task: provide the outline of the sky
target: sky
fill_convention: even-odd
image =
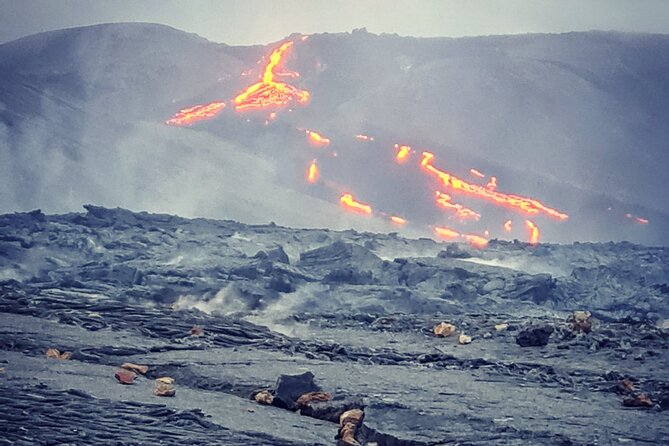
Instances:
[[[594,30],[611,30],[635,32],[669,33],[669,0],[345,0],[0,0],[0,43],[43,31],[109,22],[147,22],[164,24],[186,31],[196,33],[212,41],[233,45],[264,44],[279,40],[292,33],[348,32],[363,27],[374,33],[395,33],[405,36],[426,37],[532,33],[547,33]]]

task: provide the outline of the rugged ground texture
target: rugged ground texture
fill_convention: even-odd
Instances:
[[[87,213],[50,216],[37,212],[0,216],[0,444],[336,445],[338,415],[346,408],[364,408],[364,423],[356,433],[357,442],[378,445],[551,445],[666,444],[669,437],[669,250],[625,244],[530,245],[494,241],[484,250],[386,235],[245,225],[229,221],[196,220],[87,206]],[[332,402],[312,402],[299,410],[282,409],[287,375],[305,374],[296,389],[312,387],[332,394]],[[150,367],[130,385],[119,384],[113,375],[124,361]],[[551,334],[545,346],[521,347],[516,340],[531,325]],[[589,310],[594,317],[590,333],[575,332],[568,321],[573,310]],[[154,378],[174,377],[175,397],[154,396]],[[443,321],[456,325],[455,335],[435,338],[432,327]],[[275,405],[259,405],[252,396],[269,388]],[[44,356],[49,347],[73,353],[67,361]],[[460,334],[470,335],[473,342],[463,345],[457,341]]]

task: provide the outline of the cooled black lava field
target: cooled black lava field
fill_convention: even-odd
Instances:
[[[38,211],[0,216],[0,445],[330,445],[339,444],[398,445],[667,445],[669,437],[669,249],[644,247],[627,243],[555,245],[494,241],[484,250],[426,239],[412,240],[389,234],[290,228],[149,214],[87,206],[85,214],[45,215]],[[341,413],[351,409],[363,409],[365,418],[352,439],[337,438]],[[115,378],[123,362],[148,366],[127,386]],[[156,378],[173,377],[173,397],[154,395]],[[590,311],[592,326],[582,330],[572,320],[574,311]],[[443,321],[457,328],[451,336],[436,337],[433,328]],[[324,392],[305,403],[297,398],[313,391]]]

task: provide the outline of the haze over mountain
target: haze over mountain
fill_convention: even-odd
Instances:
[[[144,24],[111,24],[47,32],[0,45],[0,213],[38,208],[53,212],[77,210],[83,203],[238,220],[253,223],[273,221],[286,225],[383,230],[397,230],[382,219],[346,214],[338,205],[339,194],[346,191],[386,213],[406,217],[410,234],[429,234],[429,225],[442,224],[478,234],[487,229],[492,237],[525,239],[524,217],[453,193],[454,198],[483,214],[480,222],[459,223],[434,205],[433,192],[440,187],[413,166],[399,166],[393,161],[395,143],[433,152],[438,167],[467,180],[470,167],[498,178],[499,190],[529,196],[570,215],[567,222],[537,217],[544,241],[622,240],[665,245],[669,242],[669,203],[665,198],[667,187],[669,124],[669,36],[600,32],[445,39],[417,39],[364,32],[287,37],[295,43],[285,68],[301,74],[290,82],[310,92],[310,104],[277,111],[278,117],[266,125],[267,112],[238,114],[228,105],[218,117],[181,129],[163,123],[180,108],[218,100],[227,102],[257,79],[270,52],[278,45],[235,47],[219,44],[162,25]],[[310,147],[301,128],[319,131],[332,140],[326,150]],[[317,157],[323,181],[315,186],[304,182],[306,167]],[[514,232],[503,233],[502,223],[514,218]],[[373,135],[374,141],[356,140],[355,134]],[[642,225],[625,214],[650,220]]]

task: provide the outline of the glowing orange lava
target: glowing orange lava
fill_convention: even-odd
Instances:
[[[395,158],[398,163],[403,163],[407,161],[411,153],[412,149],[410,146],[406,145],[401,145],[395,144],[395,149],[396,147],[397,151]]]
[[[315,158],[310,165],[308,169],[307,176],[307,182],[311,184],[313,184],[319,180],[320,176],[320,175],[318,167]]]
[[[480,236],[472,234],[467,234],[463,236],[468,243],[475,247],[479,248],[483,248],[487,246],[489,242],[485,237]]]
[[[537,227],[535,223],[529,220],[524,221],[529,232],[529,243],[535,245],[533,244],[538,244],[540,239],[540,231],[538,227]]]
[[[355,200],[352,194],[348,193],[343,193],[340,198],[340,203],[347,209],[359,213],[369,215],[372,213],[372,209],[369,205],[359,202]]]
[[[208,104],[198,105],[180,110],[171,118],[164,122],[169,125],[180,126],[189,126],[198,121],[203,120],[210,119],[217,115],[225,106],[225,102],[212,102]]]
[[[494,191],[497,190],[497,179],[494,175],[493,177],[491,177],[489,181],[486,185],[485,187],[490,190]]]
[[[484,178],[485,176],[485,175],[476,169],[472,168],[470,170],[470,174],[473,176],[480,178]]]
[[[452,198],[450,195],[443,193],[439,191],[435,191],[435,197],[436,203],[445,209],[455,211],[456,216],[464,220],[468,219],[472,219],[477,221],[481,218],[480,214],[458,203],[451,203]]]
[[[249,109],[261,109],[284,106],[293,101],[300,103],[306,103],[309,99],[309,92],[305,90],[301,90],[291,85],[281,82],[274,81],[274,76],[286,76],[297,77],[298,73],[283,72],[279,73],[274,72],[279,69],[286,53],[292,46],[294,42],[285,42],[271,53],[269,61],[267,64],[261,81],[252,85],[234,99],[235,109],[239,111]]]
[[[439,226],[435,226],[434,229],[435,235],[436,235],[440,238],[446,239],[448,240],[452,240],[457,238],[460,237],[460,233],[448,228]]]
[[[628,213],[624,216],[627,217],[625,218],[632,219],[639,224],[640,224],[644,225],[649,223],[649,220],[647,219],[635,216],[629,213]]]
[[[374,138],[370,136],[362,134],[358,134],[354,136],[356,137],[355,138],[359,140],[370,141],[374,141]]]
[[[398,216],[391,216],[390,219],[392,222],[398,225],[404,225],[407,223],[406,219],[403,218]]]
[[[507,232],[511,232],[512,228],[512,222],[511,220],[507,220],[504,224],[504,230]]]
[[[430,173],[436,175],[444,185],[457,191],[518,211],[528,214],[535,215],[542,212],[552,217],[562,220],[568,219],[568,215],[546,206],[537,200],[531,198],[510,194],[503,193],[484,187],[467,182],[436,168],[431,164],[434,154],[427,152],[423,152],[423,158],[421,162],[421,166]]]
[[[311,143],[316,146],[321,147],[322,147],[326,146],[330,144],[330,139],[325,137],[318,133],[314,131],[309,130],[305,130],[306,133],[310,142]]]

